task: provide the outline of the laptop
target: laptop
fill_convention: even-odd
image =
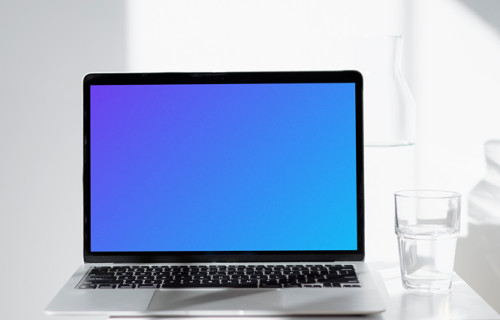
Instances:
[[[83,263],[45,309],[48,314],[101,314],[111,316],[243,316],[368,314],[382,312],[385,308],[378,286],[365,262],[364,225],[362,75],[355,71],[326,71],[322,72],[265,72],[90,74],[84,78],[84,163],[83,172],[84,242]]]

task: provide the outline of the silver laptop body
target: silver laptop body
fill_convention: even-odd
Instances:
[[[89,74],[84,80],[84,262],[45,309],[47,314],[102,314],[110,316],[219,316],[371,314],[384,311],[385,305],[370,271],[364,261],[363,131],[362,126],[362,75],[355,71],[319,72],[156,73],[140,74]],[[351,275],[348,280],[335,280],[342,274]],[[243,286],[243,281],[251,282],[253,286]],[[111,283],[102,282],[110,277],[114,277]],[[220,270],[227,272],[219,277]]]

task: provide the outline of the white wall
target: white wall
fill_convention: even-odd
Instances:
[[[494,26],[490,25],[461,2],[454,0],[430,1],[413,1],[414,13],[417,21],[414,30],[414,60],[415,94],[418,106],[418,149],[419,180],[421,184],[457,190],[466,195],[484,174],[483,143],[489,139],[500,139],[500,129],[498,125],[500,117],[500,99],[498,94],[500,67],[500,33]],[[500,3],[492,2],[492,11],[500,12]]]
[[[1,248],[0,271],[2,282],[0,289],[0,319],[49,319],[42,313],[46,305],[82,261],[82,216],[82,77],[90,71],[122,71],[125,67],[125,3],[98,1],[36,1],[1,0],[0,5],[0,211],[0,244]]]
[[[230,0],[205,1],[201,0],[167,1],[146,1],[129,0],[129,65],[133,70],[166,71],[192,70],[197,71],[253,70],[310,70],[330,68],[337,63],[331,56],[335,55],[335,49],[340,47],[337,37],[356,35],[393,33],[398,24],[398,18],[393,12],[398,10],[395,0],[374,1],[358,0],[351,1],[327,0],[258,0],[254,1]]]

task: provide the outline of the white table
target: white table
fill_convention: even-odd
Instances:
[[[385,312],[373,318],[376,319],[500,319],[500,317],[470,286],[457,275],[454,276],[451,293],[443,295],[422,295],[409,293],[402,287],[399,266],[397,263],[374,263],[370,264],[379,274],[385,284],[387,291],[385,295],[387,308]]]
[[[387,310],[380,314],[368,316],[356,317],[331,317],[337,320],[344,319],[352,320],[357,319],[385,319],[389,320],[414,319],[483,319],[500,319],[500,317],[480,296],[457,275],[454,278],[451,293],[443,295],[420,295],[409,293],[402,287],[399,268],[398,264],[393,262],[389,263],[374,263],[369,264],[373,270],[377,271],[376,275],[376,280],[385,284],[381,290],[383,295],[386,300]],[[249,317],[247,319],[256,320],[281,320],[288,319],[292,320],[315,319],[325,319],[330,317]],[[198,319],[205,320],[230,320],[230,317],[216,318],[204,317]],[[162,318],[162,317],[149,317],[140,319],[147,320],[157,320]],[[185,320],[194,318],[185,318],[163,317],[170,320],[178,319]],[[114,320],[118,320],[121,318],[116,317],[110,317]],[[241,320],[245,317],[233,318]],[[124,320],[132,318],[122,318]]]

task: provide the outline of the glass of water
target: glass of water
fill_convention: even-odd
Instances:
[[[407,290],[417,293],[448,293],[451,289],[456,242],[460,228],[460,194],[448,191],[426,190],[409,190],[395,192],[395,229],[398,239],[401,271],[403,285]]]

